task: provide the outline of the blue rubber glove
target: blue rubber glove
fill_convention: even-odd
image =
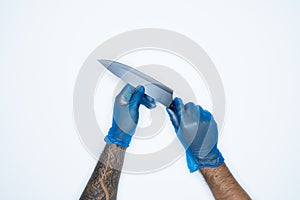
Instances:
[[[139,86],[135,88],[131,85],[127,84],[115,98],[113,114],[113,119],[112,126],[109,131],[107,136],[104,138],[105,142],[109,144],[113,143],[124,147],[128,147],[130,143],[132,136],[136,129],[138,121],[139,115],[139,108],[141,104],[146,106],[149,110],[157,106],[154,99],[144,94],[145,90],[144,86]]]
[[[180,98],[174,98],[174,112],[167,108],[167,111],[169,115],[178,137],[180,141],[186,150],[186,154],[187,164],[190,172],[194,172],[201,168],[207,167],[214,168],[219,166],[225,161],[221,154],[217,147],[218,137],[218,130],[217,125],[212,115],[207,111],[201,108],[202,107],[191,102],[184,105]]]

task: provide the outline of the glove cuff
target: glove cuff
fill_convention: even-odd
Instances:
[[[190,171],[190,173],[192,173],[200,169],[201,168],[206,168],[206,167],[210,168],[214,168],[218,167],[222,164],[224,163],[224,159],[220,151],[216,148],[211,152],[204,158],[203,159],[199,158],[194,158],[189,149],[187,149],[186,154],[186,156],[188,167]]]
[[[125,133],[117,128],[113,126],[109,131],[107,135],[104,139],[104,141],[108,144],[109,144],[113,143],[123,147],[128,147],[131,141],[132,136],[129,134]]]

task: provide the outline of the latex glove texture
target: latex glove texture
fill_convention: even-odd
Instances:
[[[200,168],[208,167],[212,167],[212,168],[220,166],[224,161],[224,159],[217,147],[218,137],[218,130],[217,125],[213,117],[209,112],[205,110],[200,106],[190,102],[184,105],[180,98],[174,98],[174,111],[167,108],[168,113],[178,138],[186,150],[186,154],[187,164],[190,172],[194,172]]]
[[[141,104],[145,106],[150,109],[157,107],[154,99],[146,95],[145,94],[145,89],[142,85],[135,88],[131,85],[127,84],[116,97],[114,104],[112,126],[104,140],[107,144],[113,143],[124,147],[128,147],[131,141],[132,137],[135,132],[138,123],[139,115],[139,108]]]

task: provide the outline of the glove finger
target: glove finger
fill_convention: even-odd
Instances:
[[[192,102],[188,102],[188,103],[184,105],[185,110],[190,110],[191,111],[195,109],[196,108],[194,103]]]
[[[145,89],[144,87],[139,85],[135,90],[130,100],[130,103],[133,109],[138,109],[144,96]]]
[[[156,107],[156,103],[155,99],[154,99],[151,97],[147,95],[144,95],[144,96],[141,101],[141,104],[145,106],[149,109],[151,109]]]
[[[169,116],[173,126],[174,126],[175,130],[176,132],[179,126],[179,123],[176,115],[171,109],[167,108],[166,109],[166,110]]]
[[[174,99],[174,110],[176,115],[178,119],[180,119],[185,109],[184,110],[184,105],[181,99],[177,97]]]
[[[116,99],[122,100],[120,101],[124,104],[125,104],[129,102],[135,90],[136,89],[132,86],[128,84],[126,84],[117,96]]]
[[[201,113],[201,118],[205,119],[206,120],[211,120],[212,118],[212,114],[208,111],[203,109]]]

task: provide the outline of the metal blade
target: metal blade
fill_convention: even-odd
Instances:
[[[145,74],[131,67],[121,63],[114,61],[99,59],[98,61],[111,72],[125,82],[135,87],[139,85],[143,85],[145,88],[145,94],[146,94],[155,99],[156,101],[161,103],[167,107],[171,105],[173,98],[172,99],[173,91],[173,90],[169,88],[160,82]]]

